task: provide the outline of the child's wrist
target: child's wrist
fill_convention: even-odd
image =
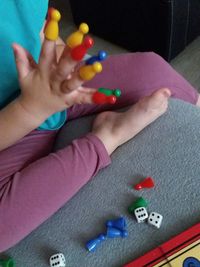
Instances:
[[[35,106],[33,105],[29,105],[29,104],[24,102],[22,98],[21,99],[20,97],[16,99],[14,105],[15,103],[17,110],[18,108],[21,113],[22,111],[23,116],[28,120],[30,120],[30,123],[37,127],[43,123],[51,114],[46,114],[41,110]]]

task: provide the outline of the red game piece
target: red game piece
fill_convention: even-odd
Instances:
[[[76,60],[77,61],[82,60],[85,55],[86,54],[88,49],[92,47],[94,44],[94,42],[92,38],[88,36],[84,39],[83,43],[73,48],[72,47],[71,54],[72,59]]]
[[[107,96],[104,94],[99,92],[95,92],[93,95],[93,102],[96,104],[115,104],[115,103],[117,99],[114,95],[108,96]]]
[[[136,190],[140,190],[144,188],[153,188],[155,184],[154,183],[153,179],[150,177],[146,177],[148,178],[145,178],[142,182],[135,185],[134,188]]]

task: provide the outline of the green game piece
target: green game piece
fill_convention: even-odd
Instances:
[[[113,95],[113,93],[111,89],[101,88],[100,89],[99,87],[98,92],[100,92],[106,95],[107,96]]]
[[[114,89],[114,94],[116,97],[120,97],[121,95],[121,90],[119,89]]]
[[[14,260],[11,258],[10,258],[6,260],[0,259],[0,266],[3,267],[14,267],[15,265]]]
[[[140,197],[138,199],[131,204],[128,208],[129,213],[134,213],[134,210],[140,207],[147,207],[148,203],[147,202],[144,198]]]
[[[105,94],[107,96],[115,95],[117,97],[121,96],[121,90],[119,89],[115,89],[111,90],[113,89],[100,88],[99,87],[98,92]]]

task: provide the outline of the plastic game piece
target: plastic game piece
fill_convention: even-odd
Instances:
[[[49,16],[48,21],[46,24],[44,32],[46,40],[47,39],[53,41],[57,40],[57,39],[59,35],[59,29],[58,22],[60,21],[61,17],[61,15],[59,11],[53,8],[51,8],[49,12]]]
[[[159,229],[162,223],[163,217],[161,214],[155,212],[151,212],[148,219],[148,224],[149,224]]]
[[[50,257],[50,266],[52,267],[56,267],[54,266],[59,267],[65,267],[66,265],[66,261],[64,255],[61,253],[57,253],[59,254],[55,254]]]
[[[140,197],[135,201],[128,207],[128,210],[130,213],[134,213],[134,210],[140,207],[147,207],[148,205],[148,203],[144,198]]]
[[[92,99],[95,104],[115,104],[117,99],[116,98],[115,96],[111,95],[112,96],[107,96],[104,94],[97,91],[97,92],[94,93]]]
[[[118,229],[122,231],[124,231],[126,229],[127,225],[126,221],[124,217],[120,217],[114,220],[109,220],[106,222],[106,226],[109,227],[113,227]]]
[[[89,32],[89,28],[87,24],[85,23],[81,23],[79,27],[78,31],[76,31],[69,36],[66,41],[66,44],[71,48],[73,48],[81,44],[82,44],[84,35],[88,33]]]
[[[95,73],[100,73],[102,71],[102,67],[101,63],[97,62],[96,62],[92,65],[87,65],[80,67],[79,72],[79,74],[81,78],[82,79],[86,81],[90,80],[97,74]]]
[[[154,180],[150,177],[145,178],[142,182],[141,182],[135,185],[134,188],[136,190],[140,190],[144,188],[153,188],[155,185]]]
[[[105,60],[107,58],[107,54],[104,50],[100,50],[98,53],[98,55],[90,57],[90,58],[86,60],[85,64],[87,65],[91,65],[95,62],[97,62]]]
[[[94,42],[92,38],[88,36],[86,36],[82,44],[79,45],[73,48],[72,47],[71,54],[72,59],[76,60],[77,61],[82,60],[83,58],[87,52],[87,50],[93,46]]]
[[[148,215],[147,211],[145,207],[140,207],[136,209],[135,208],[134,212],[137,222],[140,223],[144,222],[148,217]]]
[[[116,228],[112,227],[107,227],[107,230],[106,237],[110,238],[121,237],[123,238],[128,236],[128,232],[126,230],[122,230],[122,231]]]
[[[44,29],[43,28],[43,33],[45,33],[46,28],[50,20],[52,11],[56,10],[54,9],[56,8],[50,7],[48,10],[48,14],[47,18]]]
[[[87,250],[91,252],[95,251],[97,247],[100,243],[106,239],[106,236],[104,234],[100,234],[100,235],[93,239],[88,241],[86,244],[86,246]]]
[[[100,88],[99,87],[98,92],[100,92],[108,96],[113,95],[117,97],[120,97],[121,95],[121,90],[119,89],[110,89],[104,88]]]
[[[5,260],[1,259],[0,260],[0,266],[3,267],[14,267],[15,265],[15,263],[13,259],[11,258]]]

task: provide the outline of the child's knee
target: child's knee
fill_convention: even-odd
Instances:
[[[162,65],[161,66],[165,65],[169,65],[166,60],[156,53],[154,52],[141,52],[143,53],[139,53],[142,61],[148,63],[146,64],[150,63],[148,64],[156,66]]]

